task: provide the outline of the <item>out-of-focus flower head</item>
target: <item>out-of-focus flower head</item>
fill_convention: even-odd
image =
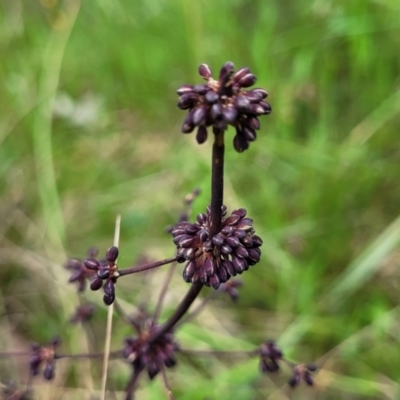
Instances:
[[[301,381],[304,381],[308,386],[312,386],[314,383],[314,378],[310,372],[314,372],[318,369],[316,365],[312,363],[313,364],[298,364],[294,366],[292,375],[288,382],[289,387],[294,387],[298,385]]]
[[[259,350],[260,362],[260,370],[265,373],[275,372],[279,370],[279,361],[283,358],[283,354],[281,350],[272,340],[268,340],[261,345]]]
[[[62,340],[58,337],[54,337],[49,346],[42,346],[37,343],[31,343],[31,349],[32,353],[29,359],[30,370],[33,377],[39,374],[41,365],[44,365],[43,373],[43,377],[47,380],[51,380],[54,378],[55,364],[56,355],[55,350],[60,344]]]
[[[133,368],[140,371],[146,369],[150,379],[152,379],[165,367],[170,368],[176,365],[175,353],[178,348],[177,344],[174,340],[173,334],[170,332],[165,333],[154,342],[149,343],[149,338],[156,333],[159,328],[158,325],[150,323],[150,327],[139,332],[138,336],[130,338],[126,338],[123,353],[124,356],[127,361],[132,364]]]

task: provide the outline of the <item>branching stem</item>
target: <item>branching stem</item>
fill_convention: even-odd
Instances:
[[[175,257],[168,258],[160,261],[149,263],[134,267],[118,271],[120,277],[121,276],[132,274],[138,272],[140,272],[154,268],[171,263],[177,261],[178,256],[173,256]]]
[[[224,157],[224,131],[217,131],[215,134],[215,139],[212,152],[212,171],[211,194],[211,220],[210,235],[211,237],[220,231],[221,227],[223,196]],[[198,283],[192,285],[186,295],[178,306],[174,313],[170,318],[153,336],[149,338],[149,343],[154,342],[164,334],[172,329],[179,320],[185,315],[189,308],[197,297],[203,287],[203,283]]]

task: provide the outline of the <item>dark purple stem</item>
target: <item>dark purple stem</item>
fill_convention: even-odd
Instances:
[[[127,386],[124,398],[124,400],[133,400],[133,395],[137,381],[140,375],[140,374],[143,370],[143,368],[137,369],[139,368],[134,368],[134,371],[132,376]]]
[[[223,203],[223,194],[224,182],[223,178],[224,172],[224,132],[215,133],[215,140],[213,145],[212,162],[212,178],[211,201],[211,217],[210,236],[212,237],[221,230],[222,211],[221,210]]]
[[[89,358],[87,359],[94,358],[100,358],[104,357],[104,353],[83,353],[81,354],[57,354],[55,355],[55,359],[69,358]],[[110,352],[109,357],[112,358],[122,358],[123,352],[122,350],[118,350],[116,351]]]
[[[154,268],[167,264],[171,263],[177,260],[177,256],[155,262],[141,265],[139,266],[126,269],[118,271],[120,277],[121,276],[122,276],[151,269]]]
[[[201,302],[191,313],[187,314],[180,320],[178,324],[176,324],[176,328],[177,328],[195,317],[201,312],[210,301],[214,299],[219,295],[222,293],[219,291],[214,290],[214,291],[209,292],[207,296],[203,298]]]
[[[179,353],[180,352],[184,354],[198,356],[205,356],[228,357],[236,357],[241,356],[250,357],[254,357],[259,355],[259,348],[252,350],[245,351],[247,350],[240,351],[220,350],[199,350],[183,349],[179,349]]]
[[[29,356],[33,353],[31,352],[24,352],[13,351],[9,352],[0,352],[0,357],[8,357]]]
[[[211,218],[210,235],[211,237],[220,231],[221,227],[223,196],[224,155],[224,131],[219,131],[215,133],[215,140],[213,145],[212,158],[211,206]],[[203,283],[196,283],[198,284],[193,284],[169,320],[156,332],[148,339],[151,344],[167,332],[171,330],[174,326],[186,313],[191,305],[197,297],[203,287]]]

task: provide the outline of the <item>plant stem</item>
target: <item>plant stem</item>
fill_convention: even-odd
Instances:
[[[171,265],[163,284],[163,286],[160,294],[158,300],[155,311],[153,317],[153,324],[157,322],[158,319],[161,312],[162,307],[165,296],[167,292],[168,286],[172,278],[176,268],[177,263],[175,263]]]
[[[155,341],[167,332],[171,330],[174,325],[180,320],[187,311],[200,292],[203,286],[204,285],[200,283],[196,283],[198,284],[193,284],[187,293],[184,298],[178,306],[174,313],[170,318],[153,336],[149,338],[149,344]]]
[[[134,368],[132,377],[131,378],[127,386],[124,398],[124,400],[133,400],[133,395],[136,384],[141,372],[143,371],[143,368]]]
[[[100,358],[104,357],[104,352],[100,353],[90,353],[68,354],[60,354],[56,353],[55,355],[55,359],[70,358]],[[27,357],[33,354],[31,353],[33,352],[0,352],[0,357],[15,357],[22,356]],[[122,350],[118,350],[109,353],[111,358],[122,358],[122,354],[123,352]]]
[[[252,350],[233,351],[227,350],[199,350],[185,349],[181,349],[178,351],[184,354],[198,356],[204,356],[227,357],[236,357],[240,356],[249,357],[254,357],[258,355],[259,353],[259,348]]]
[[[215,137],[212,153],[212,170],[211,193],[211,217],[210,236],[212,237],[220,231],[221,227],[223,196],[224,154],[224,131],[214,131]],[[164,334],[172,329],[177,322],[185,315],[191,305],[197,297],[203,287],[203,283],[196,283],[198,284],[193,284],[169,320],[153,335],[149,339],[149,343],[154,342]]]
[[[161,370],[164,385],[166,392],[167,395],[169,400],[175,400],[175,397],[174,397],[170,386],[168,380],[165,368],[163,366]]]
[[[221,208],[223,204],[223,193],[224,183],[223,179],[224,171],[224,132],[219,132],[215,134],[215,140],[213,145],[212,162],[212,177],[211,200],[211,217],[210,236],[212,237],[220,231],[221,227],[221,218],[222,220]]]
[[[101,353],[92,353],[72,354],[56,354],[55,357],[56,359],[69,358],[101,358],[105,357],[103,352]],[[116,350],[118,351],[109,352],[110,359],[111,358],[122,358],[123,352],[122,350]]]
[[[106,400],[106,390],[108,374],[108,368],[111,342],[112,328],[112,320],[114,312],[114,306],[112,303],[108,308],[107,316],[107,320],[105,342],[105,346],[103,362],[103,367],[101,387],[101,400]],[[114,237],[114,241],[113,245],[117,247],[119,246],[120,229],[121,221],[121,216],[117,214],[115,225]]]
[[[195,317],[201,312],[210,301],[214,299],[219,295],[222,293],[219,291],[213,290],[207,295],[209,296],[204,297],[201,302],[192,312],[188,314],[183,318],[182,318],[176,326],[177,328]]]
[[[171,263],[177,260],[178,256],[173,256],[175,257],[168,258],[163,260],[134,267],[118,271],[120,277],[121,276],[143,271],[161,266],[167,264]]]

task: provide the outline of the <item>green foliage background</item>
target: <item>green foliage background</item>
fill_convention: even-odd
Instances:
[[[257,141],[243,155],[232,151],[232,131],[227,134],[225,203],[230,210],[244,206],[255,222],[256,231],[264,240],[262,261],[244,276],[240,300],[234,307],[222,297],[214,302],[191,324],[185,325],[177,335],[183,348],[249,349],[270,337],[276,340],[290,360],[319,363],[314,392],[303,387],[290,394],[284,384],[290,370],[270,378],[259,375],[256,360],[225,363],[211,357],[189,363],[182,358],[179,368],[169,376],[176,397],[188,399],[311,399],[394,399],[400,397],[399,319],[400,201],[400,113],[400,4],[394,0],[343,1],[319,0],[290,1],[250,0],[157,0],[135,1],[111,0],[3,0],[0,4],[0,296],[2,349],[26,348],[31,340],[47,343],[56,333],[63,336],[65,353],[102,347],[106,313],[98,293],[88,293],[88,298],[100,306],[91,327],[95,339],[79,327],[70,327],[68,319],[79,300],[61,264],[70,256],[84,257],[89,246],[98,245],[102,254],[113,242],[115,215],[122,216],[119,266],[128,267],[143,254],[153,259],[171,256],[173,249],[163,227],[174,222],[181,211],[183,196],[197,186],[203,191],[194,208],[194,214],[203,211],[209,200],[211,140],[199,147],[193,136],[179,134],[184,113],[176,108],[176,88],[183,83],[201,83],[196,67],[205,61],[217,73],[224,61],[233,61],[237,67],[249,66],[258,78],[257,86],[267,88],[274,113],[262,119]],[[67,390],[62,398],[86,398],[90,390],[99,389],[101,362],[59,361],[57,381],[50,387],[37,380],[40,398],[61,398],[55,390]],[[155,273],[127,278],[118,283],[118,293],[129,313],[145,300],[154,305],[167,268]],[[24,383],[27,368],[23,360],[0,359],[0,380],[11,378]],[[170,314],[188,287],[180,280],[180,265],[165,304],[163,319]],[[110,373],[110,390],[123,390],[130,370],[123,362],[115,362]],[[143,380],[138,398],[166,398],[160,381],[148,385]],[[119,348],[123,338],[134,333],[115,317],[112,348]]]

